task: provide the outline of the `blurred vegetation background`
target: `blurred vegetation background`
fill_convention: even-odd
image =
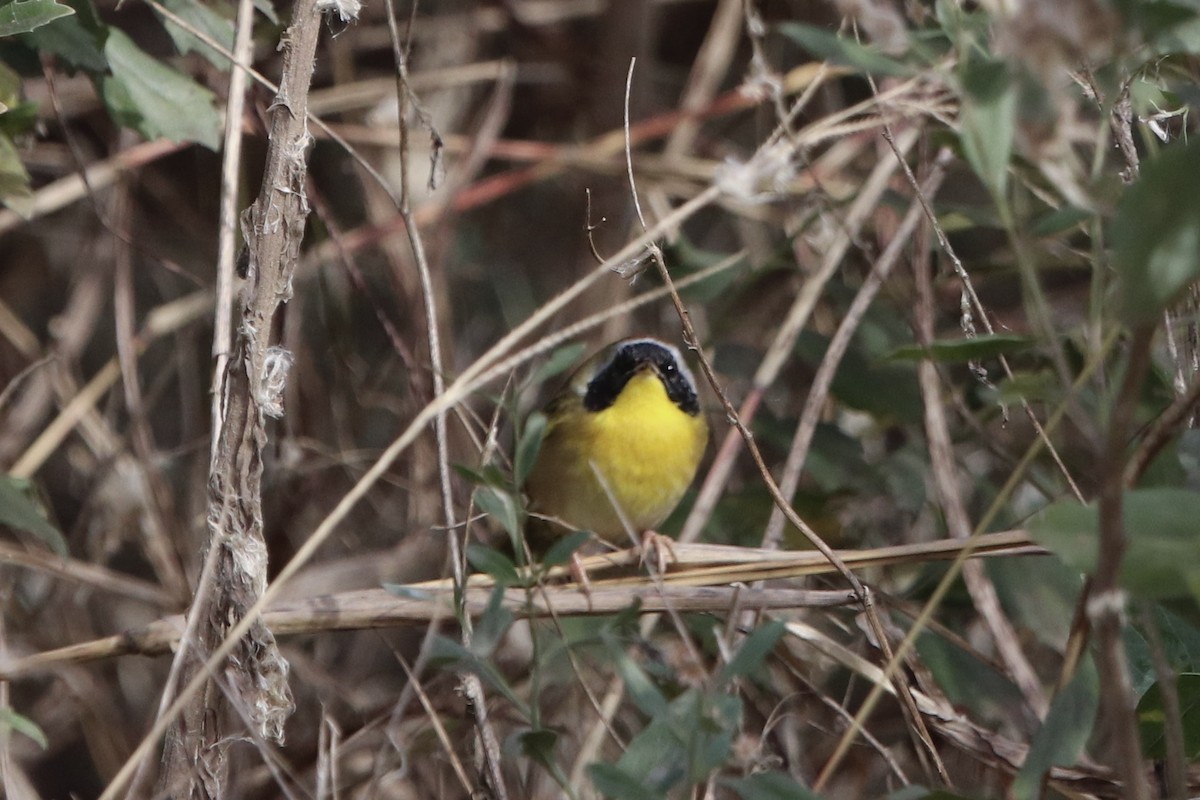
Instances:
[[[874,612],[859,603],[747,613],[737,605],[655,619],[634,612],[517,622],[525,605],[492,603],[464,641],[454,617],[372,631],[296,627],[280,639],[296,704],[283,745],[232,732],[227,797],[989,798],[1194,796],[1200,789],[1200,438],[1196,277],[1200,277],[1200,145],[1193,144],[1200,6],[1190,0],[742,2],[738,0],[458,0],[395,8],[371,1],[349,22],[330,11],[314,65],[307,186],[312,211],[275,338],[295,359],[263,458],[263,530],[273,576],[436,394],[426,300],[436,307],[443,377],[450,383],[553,297],[591,275],[595,282],[520,341],[536,350],[472,391],[447,417],[455,527],[447,532],[433,427],[407,448],[282,591],[290,603],[449,576],[450,535],[465,546],[471,569],[520,588],[505,530],[521,527],[518,443],[537,445],[522,423],[584,354],[627,334],[684,343],[680,316],[645,254],[597,267],[641,233],[629,172],[649,227],[696,200],[656,235],[717,383],[701,388],[715,433],[698,482],[664,530],[688,541],[806,551],[812,544],[777,508],[728,411],[736,410],[796,513],[872,587]],[[88,654],[62,649],[138,630],[189,608],[206,538],[214,313],[223,134],[237,6],[224,0],[0,1],[0,636],[0,768],[7,797],[97,797],[111,782],[160,713],[172,660],[133,634]],[[274,91],[254,77],[245,99],[236,209],[259,192]],[[832,568],[753,569],[768,556],[750,549],[737,570],[709,582],[847,591]],[[262,78],[278,81],[290,7],[254,0],[252,63]],[[397,202],[405,174],[431,273],[427,295]],[[486,715],[463,699],[465,674],[483,681]],[[412,102],[399,100],[395,47],[402,49]],[[695,552],[682,545],[670,573],[689,573]],[[152,797],[154,754],[136,791]],[[616,308],[592,327],[570,326]]]

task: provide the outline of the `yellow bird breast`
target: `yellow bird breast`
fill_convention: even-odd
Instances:
[[[552,415],[551,426],[527,486],[534,511],[554,517],[611,541],[626,541],[626,529],[614,506],[618,506],[635,534],[657,527],[673,510],[692,481],[706,446],[708,429],[702,414],[689,415],[670,399],[661,380],[652,369],[642,369],[632,376],[611,405],[597,412],[587,412],[576,398],[569,399],[571,407]]]

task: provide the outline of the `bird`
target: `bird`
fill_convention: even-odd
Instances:
[[[560,534],[572,529],[585,530],[614,545],[640,535],[651,534],[671,514],[694,479],[708,441],[708,425],[702,412],[694,378],[677,347],[652,338],[628,338],[609,345],[579,367],[561,391],[544,407],[547,423],[543,441],[524,487],[531,514],[564,523],[555,527]]]

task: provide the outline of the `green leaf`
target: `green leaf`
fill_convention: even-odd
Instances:
[[[1161,55],[1176,54],[1200,54],[1200,21],[1197,17],[1194,5],[1169,2],[1148,2],[1144,0],[1139,3],[1131,4],[1132,21],[1153,53]]]
[[[819,800],[818,796],[783,772],[771,771],[754,774],[744,778],[723,780],[722,784],[732,789],[743,800]]]
[[[625,689],[639,710],[650,718],[657,718],[666,713],[669,705],[666,698],[638,663],[630,657],[625,647],[614,643],[610,648],[615,668],[625,685]]]
[[[1122,564],[1121,585],[1140,598],[1156,599],[1200,594],[1200,563],[1195,557],[1200,541],[1196,520],[1200,518],[1200,495],[1188,490],[1173,488],[1149,488],[1128,491],[1124,498],[1123,518],[1129,548]],[[1072,501],[1057,503],[1045,509],[1032,519],[1029,529],[1035,539],[1081,573],[1094,573],[1099,537],[1099,521],[1096,506],[1081,506]]]
[[[642,786],[664,793],[680,783],[690,774],[686,738],[682,736],[676,724],[665,714],[654,719],[629,742],[617,765],[625,773],[641,782]],[[691,720],[693,725],[699,724],[697,720]]]
[[[778,642],[787,628],[782,622],[772,621],[753,631],[743,642],[731,660],[723,668],[716,679],[716,684],[719,688],[735,678],[746,677],[760,667]]]
[[[195,142],[213,150],[219,146],[221,125],[213,94],[190,78],[145,53],[125,33],[111,28],[104,48],[113,75],[101,80],[101,93],[113,117],[122,124],[136,129],[149,140],[161,137],[178,142]]]
[[[960,134],[965,156],[976,172],[996,197],[1004,196],[1007,184],[1007,172],[1016,130],[1016,93],[1004,62],[970,58],[964,61],[960,77],[965,90],[960,115]]]
[[[23,105],[22,96],[22,83],[20,75],[13,69],[2,61],[0,61],[0,114],[5,114],[17,107]],[[32,130],[36,122],[36,104],[28,104],[34,107],[34,117],[23,131]],[[6,126],[11,124],[12,116],[2,121]]]
[[[1193,178],[1200,173],[1200,141],[1166,147],[1157,158],[1143,164],[1139,180],[1123,194],[1111,227],[1111,238],[1119,281],[1118,286],[1119,309],[1122,320],[1131,325],[1155,321],[1185,288],[1200,276],[1200,185]]]
[[[73,16],[65,17],[22,37],[23,41],[35,50],[51,53],[75,69],[82,69],[94,73],[107,72],[108,63],[103,51],[109,28],[102,23],[91,0],[67,0],[77,13]]]
[[[586,531],[575,531],[558,539],[546,553],[541,562],[543,568],[548,569],[566,563],[581,546],[591,539],[591,535]]]
[[[504,488],[509,486],[509,481],[506,475],[496,466],[490,463],[477,469],[471,466],[456,463],[451,466],[455,472],[469,482],[475,484]]]
[[[904,77],[914,74],[916,70],[901,62],[884,55],[876,49],[868,47],[824,29],[800,23],[788,22],[777,26],[778,31],[804,48],[818,58],[855,69],[865,73],[880,76],[895,76]]]
[[[466,554],[467,560],[473,568],[492,577],[500,586],[520,586],[522,582],[515,566],[511,560],[497,550],[475,543],[471,543],[467,545]]]
[[[12,0],[6,3],[0,3],[0,38],[30,32],[55,20],[75,14],[74,10],[68,6],[62,5],[52,0]]]
[[[707,694],[690,688],[674,699],[665,713],[659,713],[628,745],[618,764],[623,771],[641,781],[643,785],[664,792],[686,780],[694,782],[705,780],[713,771],[722,767],[730,756],[733,740],[739,731],[742,720],[742,703],[738,696],[723,693]]]
[[[1154,603],[1152,609],[1167,660],[1173,670],[1179,673],[1200,673],[1200,630],[1182,617]],[[1141,631],[1141,625],[1127,627],[1125,631],[1125,647],[1130,666],[1131,682],[1135,694],[1141,696],[1158,678],[1151,649]]]
[[[578,362],[586,349],[586,344],[576,343],[561,347],[555,350],[549,358],[535,370],[529,380],[529,384],[536,385],[544,382],[564,372]]]
[[[36,132],[41,123],[37,104],[30,102],[7,102],[0,97],[0,134],[8,137],[11,142],[15,142],[20,137]]]
[[[859,334],[844,355],[831,388],[837,399],[851,407],[868,413],[881,420],[919,423],[923,418],[923,406],[914,365],[902,362],[885,362],[880,360],[897,345],[898,341],[878,342],[878,349],[873,351],[868,347],[864,330],[860,329]],[[830,339],[810,331],[805,331],[797,338],[795,350],[798,357],[815,369],[823,361]]]
[[[986,573],[995,586],[1002,605],[1019,627],[1030,632],[1046,647],[1060,647],[1069,635],[1083,582],[1079,573],[1053,558],[999,558],[985,560]]]
[[[1038,220],[1030,229],[1031,234],[1038,237],[1049,237],[1056,236],[1077,227],[1082,223],[1095,218],[1096,212],[1070,205],[1065,205]]]
[[[997,711],[1022,702],[1020,692],[1007,677],[937,633],[925,630],[918,638],[916,644],[920,658],[928,668],[936,684],[950,702],[973,716],[984,718],[994,715]]]
[[[0,476],[0,525],[4,525],[30,533],[60,555],[66,556],[68,552],[65,540],[58,528],[48,521],[38,506],[29,497],[27,491],[29,485],[27,481],[9,476]]]
[[[542,728],[522,732],[518,737],[523,755],[531,758],[539,763],[544,765],[552,763],[551,755],[559,737],[555,731]]]
[[[270,0],[252,0],[253,7],[264,15],[272,23],[278,25],[279,21],[278,15]]]
[[[610,764],[597,763],[589,765],[587,769],[589,777],[596,790],[605,796],[617,800],[664,800],[665,795],[649,790],[634,778],[618,767]]]
[[[38,725],[28,718],[7,707],[0,707],[0,728],[5,728],[22,734],[34,741],[44,750],[48,748],[48,739]]]
[[[7,135],[0,133],[0,202],[24,218],[29,218],[33,210],[33,196],[30,183],[30,177],[24,166],[14,145]]]
[[[522,754],[531,759],[547,770],[558,784],[565,789],[569,789],[570,778],[563,771],[553,752],[559,738],[559,734],[550,729],[540,728],[520,733],[517,738]]]
[[[894,350],[887,356],[888,360],[917,361],[927,359],[945,363],[958,363],[988,359],[1025,349],[1033,345],[1033,341],[1028,337],[1004,334],[989,334],[970,338],[934,341],[927,348],[916,344],[902,346]]]
[[[517,445],[514,458],[514,475],[515,483],[518,487],[523,486],[536,461],[539,452],[547,429],[547,416],[540,412],[534,412],[528,416],[521,434],[521,438]]]
[[[163,6],[189,25],[224,47],[228,51],[232,51],[234,45],[235,31],[233,22],[219,14],[208,6],[194,0],[163,0]],[[230,69],[230,59],[219,51],[213,48],[169,18],[162,16],[161,21],[181,54],[197,52],[217,68],[223,70]]]
[[[470,649],[482,659],[491,655],[497,645],[513,622],[513,614],[504,606],[505,590],[504,584],[498,584],[490,595],[488,606],[475,624]]]
[[[1006,403],[1018,403],[1022,401],[1055,403],[1061,401],[1063,394],[1062,385],[1057,375],[1050,369],[1033,372],[1015,372],[1013,377],[1002,380],[995,391],[988,390],[987,394],[994,397],[995,402]]]
[[[483,511],[501,524],[512,540],[517,543],[520,529],[519,514],[519,509],[515,500],[511,493],[495,487],[486,485],[476,487],[474,494],[474,502]]]
[[[1160,683],[1154,683],[1138,702],[1137,713],[1142,742],[1148,757],[1162,760],[1166,757],[1165,732],[1165,714]],[[1183,732],[1184,755],[1189,761],[1200,757],[1200,674],[1186,673],[1177,676],[1177,688]]]
[[[1072,766],[1082,752],[1092,731],[1099,700],[1099,677],[1091,659],[1082,659],[1074,677],[1053,700],[1042,726],[1034,736],[1025,760],[1010,789],[1010,795],[1017,800],[1040,797],[1044,776],[1053,766]]]

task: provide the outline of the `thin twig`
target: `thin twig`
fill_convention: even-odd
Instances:
[[[1124,480],[1127,487],[1132,487],[1136,485],[1145,471],[1163,448],[1173,440],[1179,427],[1187,422],[1200,400],[1200,376],[1197,376],[1186,391],[1176,397],[1166,409],[1154,420],[1131,456],[1126,468]]]
[[[36,549],[27,549],[5,542],[0,542],[0,565],[18,566],[61,578],[67,581],[94,588],[163,609],[178,608],[178,600],[162,588],[151,582],[95,564]]]
[[[284,392],[293,355],[273,343],[276,313],[289,300],[309,208],[304,191],[308,151],[313,141],[308,131],[307,99],[323,15],[315,0],[297,0],[286,33],[280,89],[271,108],[268,150],[259,194],[242,219],[248,258],[236,340],[227,362],[219,394],[208,478],[204,584],[198,585],[193,610],[196,619],[194,649],[202,663],[184,663],[182,679],[194,693],[182,695],[165,711],[155,727],[178,722],[164,754],[159,786],[186,786],[188,796],[221,795],[227,775],[228,705],[219,691],[204,679],[222,662],[208,657],[223,646],[239,649],[228,670],[222,670],[253,715],[261,737],[282,740],[284,722],[295,707],[287,680],[288,667],[269,628],[246,610],[256,605],[268,583],[262,488],[268,417],[282,417]],[[249,623],[246,631],[233,637],[228,630],[237,618]],[[137,756],[121,769],[124,774],[141,762]]]
[[[827,394],[841,359],[870,304],[906,248],[922,216],[921,206],[914,202],[852,303],[828,347],[811,389],[818,401]],[[949,785],[949,776],[942,764],[922,719],[913,702],[907,686],[895,671],[893,677],[906,719],[920,746],[917,753],[926,753],[942,782]],[[788,481],[780,490],[789,498],[798,484],[800,467],[803,463],[817,420],[816,413],[802,418],[785,466],[784,479]],[[921,189],[931,195],[936,193],[944,176],[949,154],[942,154]],[[783,522],[777,505],[766,533],[765,546],[777,546],[782,534]],[[890,662],[892,657],[889,640],[877,620],[871,620],[878,645]],[[824,402],[813,402],[811,398],[805,409],[819,409]]]
[[[1105,690],[1101,695],[1103,718],[1107,721],[1115,752],[1115,761],[1129,798],[1133,800],[1148,800],[1151,796],[1145,770],[1128,662],[1123,639],[1126,597],[1120,586],[1120,572],[1128,544],[1122,513],[1123,507],[1128,435],[1139,401],[1145,377],[1150,367],[1154,327],[1146,325],[1135,329],[1129,346],[1125,374],[1113,407],[1103,451],[1100,455],[1099,528],[1098,554],[1086,606],[1096,639],[1100,677]]]
[[[87,414],[92,412],[97,402],[121,377],[120,365],[115,357],[98,370],[81,390],[74,394],[59,413],[17,460],[8,472],[15,477],[29,477],[35,474]],[[148,316],[136,340],[139,353],[158,338],[201,319],[208,308],[210,297],[207,292],[197,292],[161,306]]]

